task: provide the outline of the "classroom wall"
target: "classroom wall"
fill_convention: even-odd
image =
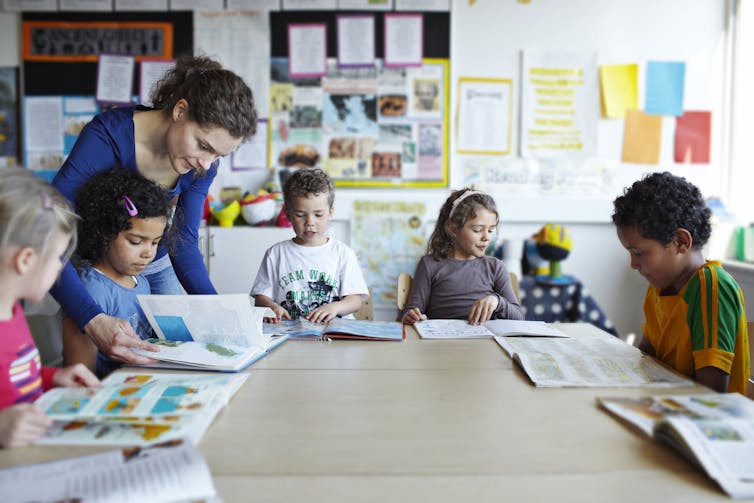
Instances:
[[[689,178],[700,186],[706,195],[722,195],[726,174],[722,168],[722,121],[718,119],[723,108],[726,0],[538,0],[527,3],[493,0],[453,0],[451,14],[451,113],[455,114],[456,83],[459,76],[513,78],[516,90],[519,86],[518,53],[522,48],[597,50],[599,63],[640,63],[640,103],[643,103],[643,69],[647,60],[684,60],[687,64],[686,108],[713,109],[712,165],[679,166],[672,162],[672,118],[664,120],[661,164],[657,166],[618,165],[615,192],[596,198],[543,197],[537,194],[511,196],[496,195],[501,214],[500,238],[526,238],[550,220],[569,225],[573,236],[574,249],[563,265],[564,272],[581,279],[622,335],[641,332],[641,306],[646,284],[628,265],[628,254],[620,247],[610,222],[611,200],[625,186],[646,172],[666,169]],[[338,189],[334,225],[336,235],[349,236],[350,205],[356,200],[421,200],[427,205],[429,226],[450,189]],[[20,15],[13,13],[0,13],[0,65],[19,65]],[[619,161],[622,138],[622,121],[600,120],[598,127],[599,155]],[[460,188],[464,183],[463,158],[454,153],[450,157],[450,188]],[[251,191],[267,182],[265,173],[248,173],[243,182]],[[213,190],[233,180],[229,173],[221,173]],[[514,146],[519,140],[514,128]],[[451,153],[455,145],[451,134]]]

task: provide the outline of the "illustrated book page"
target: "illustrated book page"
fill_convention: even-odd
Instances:
[[[395,341],[404,339],[403,326],[398,322],[393,322],[336,318],[326,324],[312,322],[302,318],[295,320],[283,320],[278,324],[264,323],[264,332],[269,335],[285,335],[295,339],[307,339],[322,340],[327,338],[332,339],[354,339]]]
[[[754,402],[737,393],[708,393],[702,394],[626,398],[598,397],[598,403],[610,413],[634,426],[648,436],[669,444],[689,460],[702,468],[731,496],[737,498],[750,498],[754,496]]]
[[[103,380],[101,388],[55,388],[46,392],[35,403],[55,422],[37,444],[84,444],[144,445],[186,437],[197,443],[217,414],[228,402],[247,378],[249,374],[185,374],[116,372]]]
[[[166,368],[182,368],[225,371],[238,371],[256,361],[282,342],[284,338],[274,338],[264,332],[262,326],[263,317],[273,314],[268,308],[254,307],[251,298],[244,294],[227,295],[139,295],[138,299],[146,317],[158,337],[149,341],[161,347],[158,353],[142,350],[134,350],[138,354],[169,363],[150,366]]]
[[[553,387],[620,387],[643,386],[672,387],[693,385],[692,381],[664,366],[632,346],[615,337],[607,336],[571,338],[515,337],[505,337],[495,336],[494,340],[501,346],[510,357],[520,365],[536,386]]]
[[[466,320],[432,319],[415,323],[414,326],[419,336],[426,339],[491,338],[495,336],[520,336],[543,337],[569,337],[561,331],[541,321],[512,320],[491,320],[482,325],[471,325]]]

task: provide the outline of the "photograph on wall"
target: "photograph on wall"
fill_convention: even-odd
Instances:
[[[338,66],[334,58],[328,60],[326,76],[321,77],[289,78],[287,58],[271,58],[270,127],[270,164],[284,168],[317,166],[326,171],[339,186],[420,186],[439,187],[447,185],[447,82],[447,60],[426,60],[421,68],[384,68],[379,60],[373,67],[344,68]]]

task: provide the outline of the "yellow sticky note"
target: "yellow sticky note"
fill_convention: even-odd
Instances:
[[[623,145],[622,161],[628,163],[658,164],[659,160],[662,128],[662,116],[646,114],[639,110],[626,110]]]
[[[600,68],[600,81],[602,101],[602,111],[604,116],[608,118],[624,118],[626,110],[638,108],[638,64],[625,64],[623,65],[602,65]]]

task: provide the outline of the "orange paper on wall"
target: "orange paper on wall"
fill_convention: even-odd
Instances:
[[[662,116],[646,114],[639,110],[627,110],[625,119],[622,161],[627,163],[658,164],[659,160],[662,126]]]

